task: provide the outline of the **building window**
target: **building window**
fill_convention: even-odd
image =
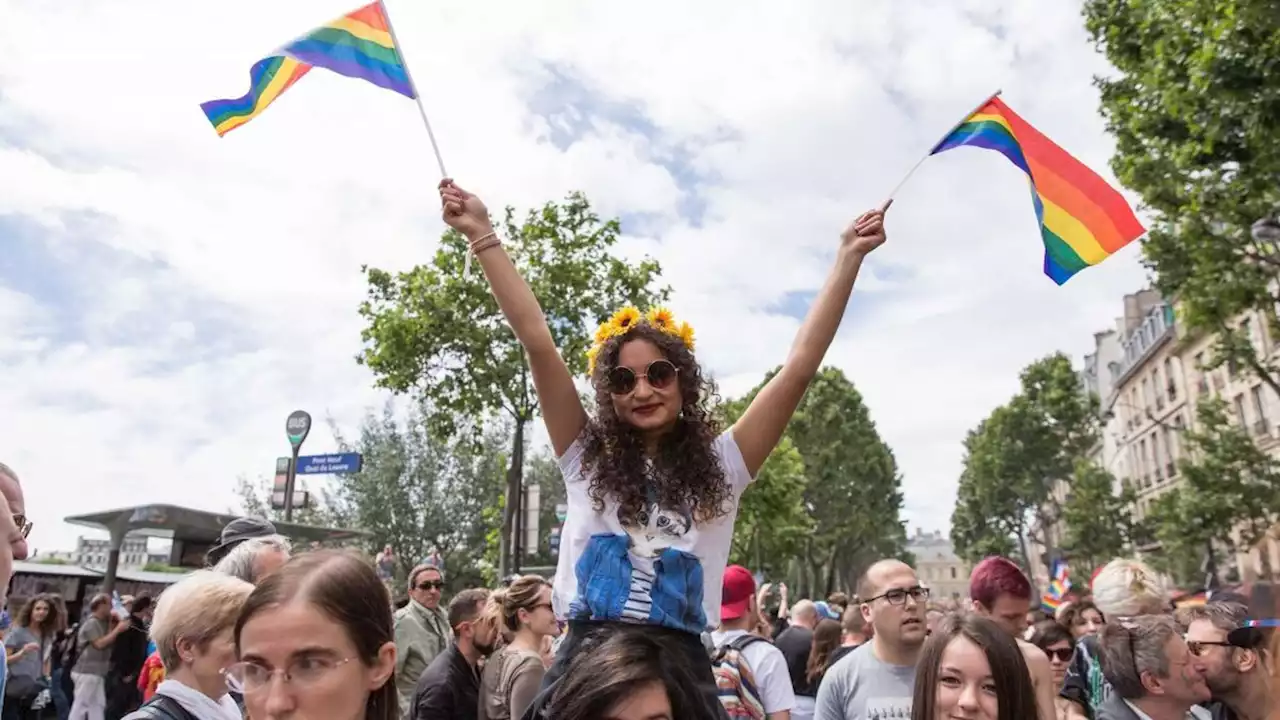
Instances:
[[[1172,358],[1165,358],[1164,363],[1164,372],[1166,384],[1166,391],[1168,396],[1171,401],[1176,399],[1178,395],[1177,385]]]
[[[1254,386],[1251,390],[1251,395],[1255,418],[1255,425],[1254,429],[1255,433],[1261,435],[1269,432],[1269,421],[1267,417],[1265,396],[1263,386],[1260,384]]]
[[[1151,407],[1151,393],[1150,384],[1148,378],[1143,378],[1141,384],[1141,396],[1142,400],[1141,407],[1149,411]]]
[[[953,580],[957,579],[957,570],[953,565],[950,569],[950,578]]]
[[[1238,422],[1242,428],[1247,428],[1246,419],[1244,394],[1237,394],[1234,399],[1233,403]]]
[[[1153,474],[1158,483],[1162,477],[1162,469],[1164,462],[1160,445],[1160,436],[1157,431],[1153,431],[1151,435],[1151,440],[1153,459]]]

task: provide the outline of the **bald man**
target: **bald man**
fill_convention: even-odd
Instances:
[[[806,599],[798,602],[792,607],[790,614],[790,626],[776,637],[775,644],[785,658],[796,703],[792,713],[792,720],[806,720],[812,717],[818,683],[809,681],[807,675],[807,665],[813,642],[813,632],[819,620],[817,607],[814,602]]]
[[[852,651],[827,670],[818,690],[815,706],[815,720],[862,720],[886,717],[910,717],[917,659],[926,638],[925,614],[929,591],[921,585],[913,568],[897,560],[880,560],[868,569],[859,583],[857,594],[864,620],[874,631],[872,640]]]

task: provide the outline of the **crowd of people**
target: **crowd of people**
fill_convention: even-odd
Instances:
[[[935,598],[908,564],[889,558],[873,563],[858,581],[854,595],[792,601],[785,586],[761,585],[750,569],[727,564],[738,503],[776,446],[834,339],[864,259],[885,241],[885,207],[865,213],[840,234],[834,267],[803,322],[787,359],[731,427],[723,428],[711,403],[715,388],[694,357],[695,331],[664,308],[623,308],[596,330],[586,353],[595,406],[588,409],[534,294],[505,250],[480,199],[446,179],[438,186],[445,221],[465,238],[527,358],[542,413],[565,482],[567,511],[555,577],[509,577],[500,587],[460,589],[445,601],[447,578],[440,562],[422,562],[407,572],[404,603],[393,605],[399,561],[389,546],[372,559],[349,552],[313,549],[297,554],[265,519],[242,518],[228,524],[205,569],[177,581],[154,601],[139,595],[121,612],[106,595],[91,599],[87,617],[68,628],[60,599],[33,598],[6,639],[10,689],[5,691],[5,716],[30,717],[52,701],[61,720],[159,718],[163,720],[412,719],[697,720],[727,718],[850,720],[1182,720],[1207,717],[1270,720],[1274,654],[1266,628],[1239,603],[1219,601],[1175,616],[1154,573],[1136,560],[1112,561],[1094,579],[1091,598],[1035,623],[1031,582],[1011,560],[990,557],[974,568],[966,602]],[[9,545],[23,541],[30,527],[15,509]],[[51,676],[51,687],[35,691],[24,679]]]

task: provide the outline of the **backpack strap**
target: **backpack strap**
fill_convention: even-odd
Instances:
[[[747,647],[756,642],[767,642],[765,639],[753,634],[747,634],[734,639],[726,646],[740,653]]]
[[[127,716],[126,720],[198,720],[175,700],[165,695],[155,694],[151,700],[144,704],[136,711]]]

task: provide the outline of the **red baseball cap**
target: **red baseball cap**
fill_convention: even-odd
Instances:
[[[721,621],[737,620],[746,614],[751,600],[756,592],[756,583],[750,571],[740,565],[730,565],[726,569],[723,577],[721,607]]]

